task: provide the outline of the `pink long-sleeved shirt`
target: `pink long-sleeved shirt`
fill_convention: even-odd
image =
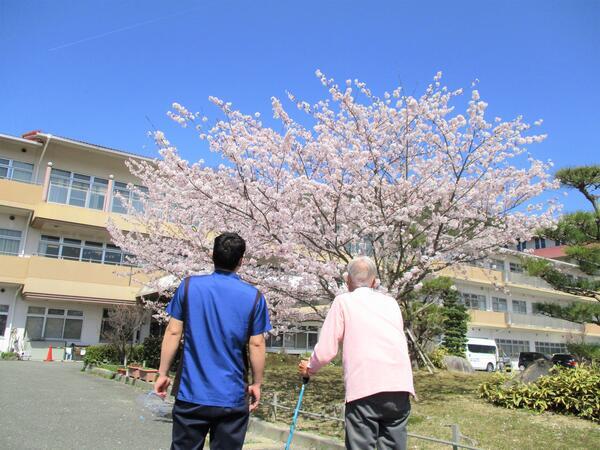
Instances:
[[[346,403],[381,392],[389,392],[402,391],[414,394],[413,377],[406,339],[404,334],[402,316],[398,303],[392,298],[367,287],[363,287],[336,297],[322,327],[320,335],[309,362],[309,374],[314,374],[322,367],[327,364],[337,355],[339,344],[343,343],[343,361]]]

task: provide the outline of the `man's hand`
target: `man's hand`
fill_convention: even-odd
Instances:
[[[309,361],[307,360],[301,360],[298,366],[298,370],[300,375],[304,378],[310,378],[309,369],[308,365]]]
[[[260,401],[261,395],[261,385],[259,384],[253,384],[248,386],[248,392],[250,399],[249,407],[249,411],[252,412],[256,409],[257,409]]]
[[[171,382],[171,381],[168,376],[164,375],[160,375],[157,379],[154,384],[154,392],[158,395],[164,399],[165,398],[167,394],[167,390]]]

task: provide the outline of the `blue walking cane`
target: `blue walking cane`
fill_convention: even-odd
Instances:
[[[309,377],[303,377],[302,384],[300,392],[299,397],[294,413],[292,423],[290,427],[290,432],[285,446],[285,450],[289,450],[291,444],[297,421],[298,416],[302,402],[303,397],[305,388],[309,381]]]

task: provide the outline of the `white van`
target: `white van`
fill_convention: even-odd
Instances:
[[[489,372],[496,370],[497,362],[499,358],[498,348],[495,341],[492,339],[476,338],[468,338],[467,343],[466,355],[467,359],[475,370],[485,370]]]

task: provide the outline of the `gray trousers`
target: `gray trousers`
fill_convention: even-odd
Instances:
[[[382,392],[353,401],[346,404],[345,417],[346,432],[345,437],[346,450],[367,450],[371,449],[386,450],[407,450],[407,424],[411,408],[408,392]]]

